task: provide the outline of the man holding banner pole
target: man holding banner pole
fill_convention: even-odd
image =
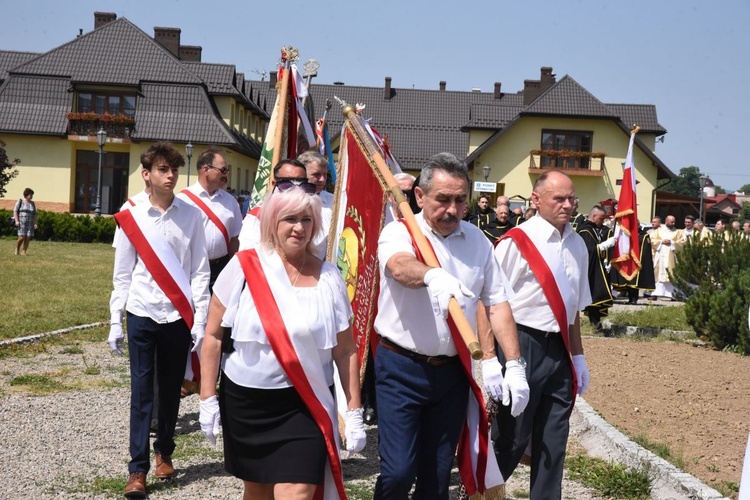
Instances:
[[[493,331],[507,359],[519,358],[518,340],[502,280],[492,255],[492,246],[479,229],[460,219],[466,208],[469,183],[466,166],[450,153],[441,153],[432,157],[422,171],[414,193],[422,212],[415,216],[418,227],[433,249],[441,267],[429,267],[423,263],[409,227],[400,221],[391,222],[382,231],[378,244],[378,256],[381,273],[380,290],[375,328],[381,339],[375,361],[381,474],[377,480],[374,499],[406,499],[416,478],[415,499],[447,499],[451,468],[460,437],[459,462],[466,459],[470,440],[462,430],[474,427],[485,411],[484,399],[462,363],[472,361],[462,359],[455,342],[462,342],[452,319],[448,319],[448,305],[452,298],[459,301],[472,328],[476,330],[476,312],[479,299],[489,308]],[[525,373],[516,369],[507,371],[504,381],[499,373],[492,377],[495,395],[506,392],[506,405],[512,403],[512,414],[522,413],[529,396]],[[478,451],[486,466],[479,477],[461,477],[466,485],[470,480],[482,494],[486,487],[503,484],[491,450],[487,450],[486,436],[474,434],[474,438],[486,445]]]

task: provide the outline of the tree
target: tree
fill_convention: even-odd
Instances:
[[[750,194],[750,184],[746,184],[735,190],[746,194]]]
[[[5,147],[6,143],[0,140],[0,197],[4,197],[6,193],[5,187],[11,180],[17,176],[19,172],[14,168],[20,163],[20,159],[9,160]]]
[[[669,183],[662,188],[664,191],[691,196],[699,196],[700,190],[700,183],[699,178],[703,175],[700,171],[700,168],[696,166],[691,166],[680,169],[680,174]]]

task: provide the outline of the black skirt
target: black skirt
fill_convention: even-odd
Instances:
[[[257,483],[290,483],[323,484],[327,455],[324,437],[295,388],[273,389],[258,389],[244,387],[234,383],[222,372],[219,400],[223,435],[226,471],[242,480]]]

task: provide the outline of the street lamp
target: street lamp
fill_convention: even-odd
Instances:
[[[483,167],[484,181],[487,183],[491,168],[489,165],[486,165],[484,166]]]
[[[189,188],[190,184],[190,177],[191,161],[193,150],[193,146],[191,142],[189,142],[186,144],[187,168],[187,185]]]
[[[101,216],[101,195],[102,173],[102,165],[103,151],[104,145],[107,139],[107,134],[105,130],[101,127],[97,134],[97,141],[99,149],[98,168],[97,197],[96,201],[95,214],[96,218]]]
[[[704,189],[707,184],[708,178],[707,176],[700,176],[699,178],[700,194],[699,217],[705,223],[703,215],[703,205]]]

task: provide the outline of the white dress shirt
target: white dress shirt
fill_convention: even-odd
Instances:
[[[233,382],[244,387],[271,389],[290,387],[292,384],[272,350],[250,292],[245,283],[244,273],[237,257],[233,257],[216,280],[213,290],[216,297],[227,309],[222,319],[222,326],[232,328],[235,351],[222,359],[222,369]],[[300,309],[296,311],[281,311],[281,315],[288,314],[298,315],[306,320],[315,341],[328,386],[333,385],[333,373],[332,350],[337,344],[337,335],[348,328],[352,312],[343,280],[336,266],[324,261],[318,284],[313,287],[293,287]]]
[[[187,189],[207,205],[222,222],[226,228],[230,240],[239,236],[242,225],[242,217],[239,204],[233,196],[222,189],[217,189],[212,196],[206,191],[200,183],[196,182]],[[187,195],[180,193],[178,197],[189,204],[199,209],[204,227],[207,252],[209,260],[213,260],[226,256],[228,252],[224,236],[214,222],[210,220],[203,210],[196,206]]]
[[[175,197],[172,203],[164,213],[149,203],[142,203],[130,208],[132,212],[139,211],[144,213],[165,239],[173,251],[190,282],[194,311],[194,324],[205,324],[209,299],[209,285],[210,270],[206,254],[203,227],[196,208]],[[147,317],[160,324],[175,322],[182,317],[169,299],[155,281],[127,236],[122,230],[115,233],[114,245],[116,249],[114,262],[113,289],[110,302],[110,312],[113,323],[121,323],[123,309],[139,317]]]
[[[384,227],[378,242],[378,256],[381,273],[378,312],[374,326],[378,334],[405,348],[427,356],[446,355],[452,356],[457,353],[446,321],[439,310],[435,311],[427,287],[407,288],[396,281],[386,267],[387,262],[393,255],[403,252],[415,255],[411,238],[405,225],[397,220]],[[469,288],[475,295],[474,299],[465,298],[466,308],[464,312],[473,330],[476,331],[477,302],[480,298],[484,305],[488,306],[506,301],[507,297],[502,277],[493,257],[491,244],[478,228],[462,220],[455,231],[445,238],[433,232],[420,212],[415,217],[420,228],[430,242],[442,267]]]
[[[544,331],[561,331],[558,323],[539,283],[517,246],[508,237],[499,243],[495,249],[495,258],[508,280],[514,294],[509,301],[516,323]],[[564,297],[566,304],[570,301],[572,311],[579,311],[592,303],[588,279],[588,252],[584,241],[567,223],[562,234],[538,214],[517,227],[529,234],[535,234],[545,240],[546,249],[539,249],[543,255],[551,254],[559,257],[569,282],[573,297]],[[549,267],[553,269],[558,263],[548,262]],[[568,317],[569,324],[573,324],[574,318]]]

